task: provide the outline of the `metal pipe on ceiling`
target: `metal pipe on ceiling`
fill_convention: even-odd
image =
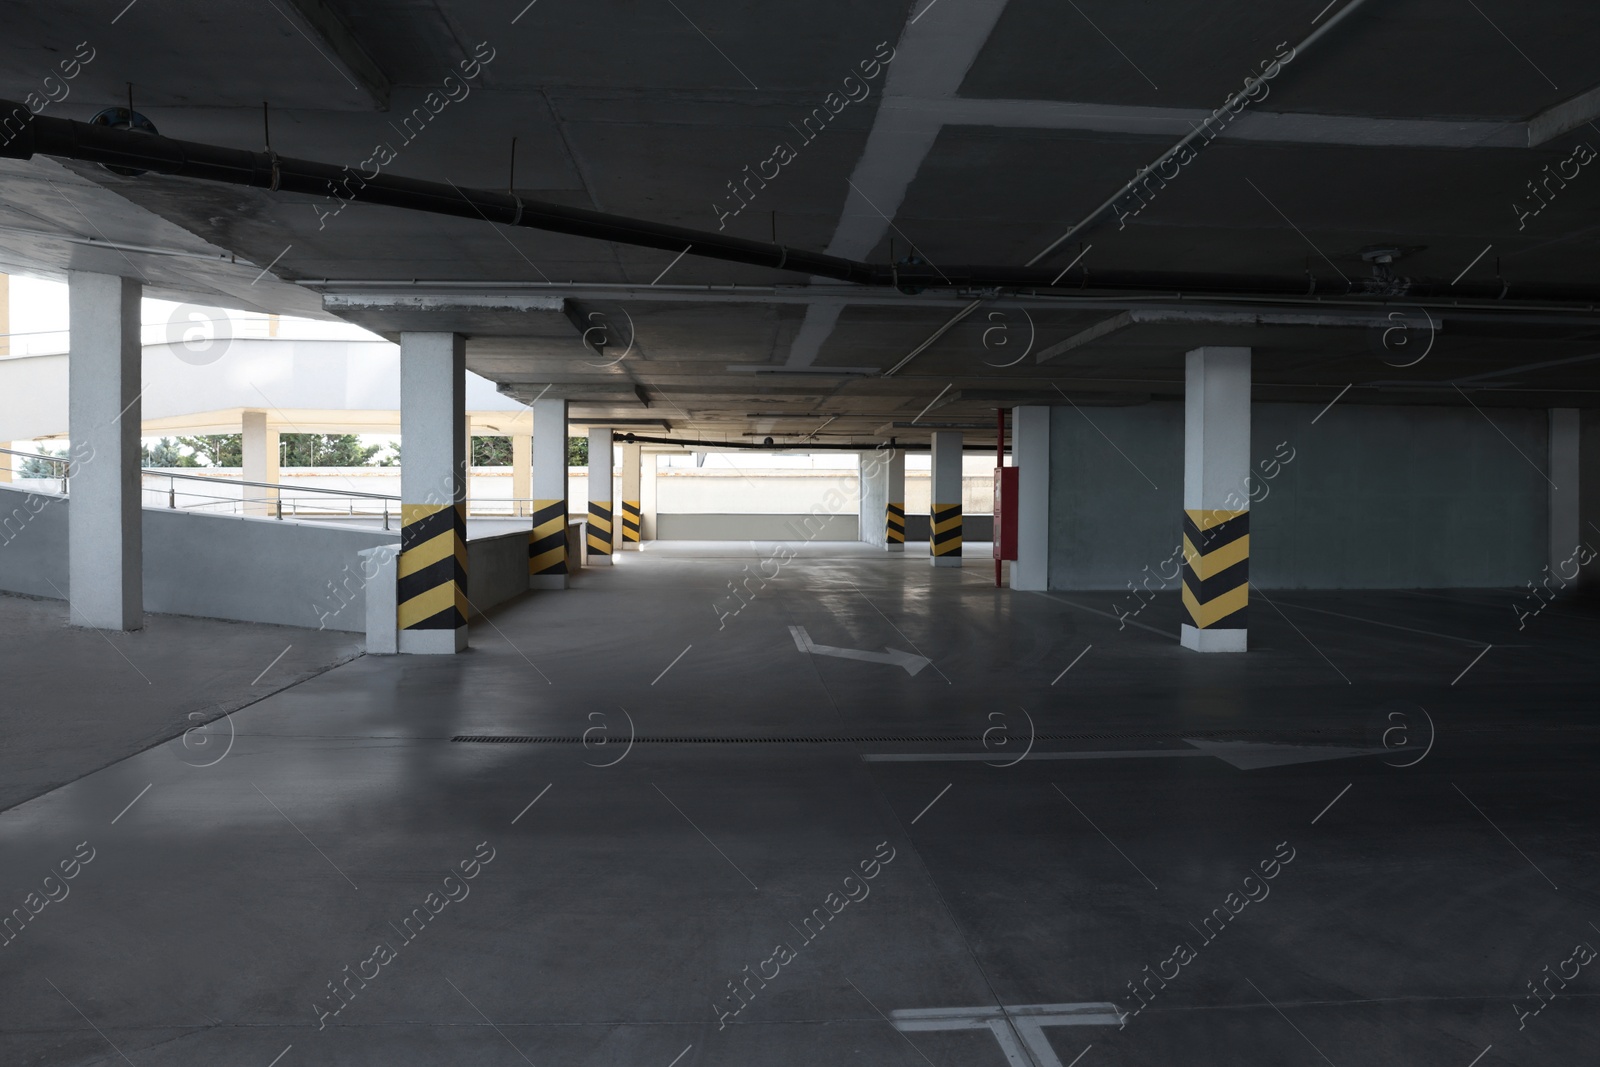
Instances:
[[[378,173],[368,177],[352,168],[259,152],[227,148],[33,113],[20,102],[0,100],[0,158],[29,159],[36,154],[235,185],[324,197],[329,204],[360,202],[579,236],[827,278],[859,285],[911,290],[938,289],[1086,291],[1091,283],[1087,269],[1059,273],[1032,266],[961,265],[939,269],[928,266],[878,265],[762,242],[522,198],[516,195]],[[1092,278],[1094,291],[1112,291],[1302,297],[1317,295],[1379,301],[1397,298],[1503,300],[1510,294],[1503,282],[1407,281],[1402,289],[1344,278],[1337,282],[1268,275],[1096,270]],[[1518,288],[1518,299],[1600,304],[1600,286],[1533,285]]]

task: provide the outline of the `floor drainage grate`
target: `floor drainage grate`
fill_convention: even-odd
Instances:
[[[983,734],[879,734],[874,735],[758,736],[638,736],[633,739],[635,744],[838,744],[873,743],[983,743]],[[1206,739],[1284,741],[1285,734],[1233,730],[1229,731],[1188,731],[1176,733],[1043,733],[1035,735],[1035,741],[1091,741],[1106,740],[1177,741],[1187,737]],[[455,735],[449,740],[458,743],[499,744],[585,744],[582,736],[549,735]],[[1296,735],[1324,735],[1330,731],[1301,728]]]

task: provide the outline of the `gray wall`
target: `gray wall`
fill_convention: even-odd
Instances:
[[[1390,588],[1519,586],[1540,575],[1545,562],[1548,414],[1541,410],[1490,410],[1493,427],[1473,408],[1385,407],[1343,403],[1332,408],[1313,426],[1319,405],[1257,404],[1252,409],[1252,452],[1256,480],[1239,492],[1251,494],[1251,578],[1265,588]],[[1178,403],[1156,403],[1130,408],[1053,408],[1051,447],[1051,588],[1123,590],[1161,571],[1181,536],[1183,413]],[[1274,456],[1288,456],[1294,457],[1267,478]]]
[[[60,599],[68,593],[67,530],[67,500],[56,494],[25,491],[0,483],[0,591]]]
[[[677,514],[657,513],[657,540],[687,540],[854,541],[859,539],[859,522],[856,514],[811,515],[799,514]]]
[[[248,517],[224,517],[161,509],[144,509],[144,594],[146,611],[348,631],[366,631],[364,581],[359,550],[398,542],[397,533]]]
[[[468,617],[476,617],[495,606],[527,592],[529,588],[528,561],[529,531],[525,530],[468,541],[468,597],[471,607]]]

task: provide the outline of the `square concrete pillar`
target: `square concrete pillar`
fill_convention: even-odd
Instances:
[[[1549,411],[1549,480],[1552,484],[1548,490],[1549,567],[1552,574],[1570,581],[1576,570],[1575,557],[1583,539],[1580,518],[1581,480],[1580,475],[1580,411],[1573,408],[1562,408]],[[1557,573],[1560,564],[1566,564],[1565,573]]]
[[[657,479],[659,454],[654,452],[641,454],[641,541],[652,541],[656,539],[657,490],[658,486]]]
[[[642,445],[635,443],[624,443],[622,447],[621,500],[622,508],[621,547],[626,550],[638,551],[642,528],[641,513],[642,506],[641,477]]]
[[[246,410],[242,417],[242,479],[247,482],[278,483],[280,475],[279,434],[268,427],[266,411]],[[242,492],[245,498],[244,513],[252,515],[270,515],[276,513],[277,490],[246,486]]]
[[[932,434],[930,495],[930,559],[933,566],[961,567],[962,541],[963,455],[963,436],[961,432],[937,431]]]
[[[1182,598],[1188,615],[1180,630],[1183,647],[1204,652],[1244,652],[1247,647],[1249,524],[1247,480],[1250,472],[1251,394],[1251,349],[1240,347],[1203,347],[1188,352],[1186,361],[1184,487],[1184,557]]]
[[[904,550],[904,452],[890,447],[886,443],[877,449],[859,454],[859,492],[860,540],[896,553]]]
[[[128,278],[69,271],[69,434],[72,444],[68,546],[71,622],[107,630],[132,630],[142,626],[142,521],[140,460],[141,388],[141,286]]]
[[[1018,495],[1016,521],[1017,557],[1010,568],[1010,587],[1019,590],[1043,591],[1049,589],[1049,529],[1051,478],[1050,434],[1051,408],[1041,406],[1025,406],[1013,409],[1012,437],[1014,462],[1018,469]]]
[[[567,537],[568,517],[568,402],[564,399],[538,399],[532,405],[533,423],[531,467],[532,527],[529,537],[529,587],[536,589],[563,589],[567,587],[569,572],[577,569],[578,558],[569,558]]]
[[[589,431],[587,494],[588,499],[586,544],[588,566],[610,566],[616,537],[613,509],[613,437],[611,428],[591,427]]]
[[[467,648],[468,583],[466,542],[466,485],[465,339],[453,333],[407,332],[401,334],[402,521],[397,593],[398,645],[401,654],[452,654]]]
[[[512,514],[519,518],[531,514],[531,485],[533,442],[531,434],[512,434],[511,438],[512,456],[512,485],[511,494],[513,499]]]

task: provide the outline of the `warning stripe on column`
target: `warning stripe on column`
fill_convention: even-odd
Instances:
[[[1244,629],[1247,624],[1249,539],[1248,510],[1194,509],[1185,511],[1183,530],[1184,565],[1182,598],[1192,625],[1201,629]]]
[[[536,499],[529,541],[529,576],[568,574],[566,558],[567,503],[565,499]]]
[[[624,542],[638,543],[640,539],[641,525],[641,515],[640,502],[624,500],[622,504],[622,536]]]
[[[586,539],[589,552],[596,555],[610,555],[612,551],[613,528],[612,513],[609,501],[590,501],[588,507],[588,530]]]
[[[401,552],[398,560],[397,621],[401,630],[428,630],[451,629],[465,626],[468,609],[465,504],[423,505],[401,504]]]
[[[960,504],[936,504],[931,505],[930,511],[931,523],[931,555],[936,556],[960,556],[962,544],[962,510]]]
[[[891,502],[886,505],[886,536],[888,543],[905,543],[905,519],[903,502]]]

